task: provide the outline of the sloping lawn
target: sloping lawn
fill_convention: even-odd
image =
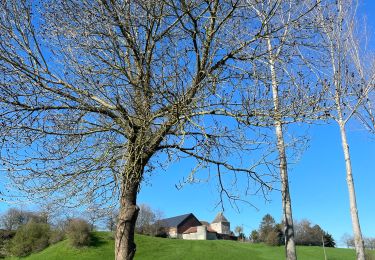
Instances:
[[[8,259],[37,260],[89,260],[110,259],[114,259],[114,240],[110,239],[110,234],[107,232],[95,232],[93,235],[93,240],[91,246],[77,249],[71,246],[68,240],[65,240],[49,247],[39,253],[33,254],[27,257],[19,258],[12,257]]]
[[[200,260],[216,260],[225,259],[229,260],[236,259],[273,260],[284,259],[284,247],[271,247],[261,244],[253,244],[230,241],[193,241],[158,238],[136,235],[137,251],[135,259],[140,260],[144,260],[148,259],[153,260],[165,259],[172,260],[189,259]],[[72,248],[67,240],[61,242],[48,248],[43,251],[21,259],[26,260],[97,260],[114,259],[114,240],[110,238],[110,233],[106,232],[95,232],[92,246],[80,249]],[[319,247],[298,247],[298,256],[300,260],[324,260],[324,256],[323,249]],[[355,252],[350,249],[345,249],[327,248],[326,251],[329,260],[351,260],[355,259]],[[10,260],[19,258],[7,258]]]

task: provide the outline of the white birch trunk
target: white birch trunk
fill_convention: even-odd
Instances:
[[[341,54],[344,50],[344,47],[341,43],[340,39],[338,39],[337,49],[337,53],[340,54],[338,58],[335,57],[335,48],[331,41],[330,47],[330,51],[333,73],[334,71],[335,96],[334,96],[337,113],[337,118],[336,120],[339,126],[340,131],[341,139],[345,162],[347,183],[349,195],[350,211],[351,216],[355,247],[356,250],[357,260],[365,260],[365,255],[364,244],[360,227],[357,207],[354,183],[348,142],[347,141],[346,129],[345,128],[347,120],[349,120],[350,116],[344,121],[343,114],[342,104],[343,92],[343,88],[341,76],[342,74],[342,68],[344,64],[342,60]],[[343,10],[342,1],[338,1],[339,17],[339,21],[343,21]],[[342,24],[340,24],[340,33],[342,29]]]
[[[267,40],[269,55],[269,66],[271,74],[272,82],[272,89],[273,101],[275,116],[274,121],[275,129],[277,140],[277,146],[279,154],[279,166],[281,182],[282,206],[283,210],[284,232],[285,240],[286,260],[295,260],[297,259],[295,243],[294,238],[294,233],[292,212],[291,201],[289,190],[289,186],[287,166],[287,160],[286,156],[283,132],[282,122],[280,113],[278,93],[278,85],[275,67],[275,58],[272,52],[272,45],[271,40],[268,36]]]
[[[333,35],[330,36],[328,28],[325,29],[329,38],[331,62],[334,78],[333,78],[335,89],[334,94],[334,98],[337,114],[336,120],[339,126],[343,151],[344,155],[346,170],[346,177],[349,195],[350,210],[356,253],[356,260],[365,260],[365,254],[364,243],[361,231],[359,220],[356,198],[350,155],[345,126],[347,121],[352,117],[350,115],[344,120],[342,106],[343,102],[342,100],[345,96],[343,87],[342,70],[345,65],[344,57],[342,57],[343,53],[347,53],[348,51],[342,43],[341,35],[343,28],[344,15],[343,2],[339,0],[337,4],[339,14],[338,17],[338,30],[333,32]],[[349,33],[353,33],[351,30]]]
[[[346,172],[346,177],[349,194],[350,211],[352,222],[352,226],[353,230],[355,247],[356,251],[357,260],[365,260],[365,254],[364,243],[362,235],[359,221],[355,190],[353,177],[352,172],[351,160],[350,156],[349,147],[347,140],[346,132],[345,128],[345,124],[339,114],[340,119],[338,120],[340,130],[342,145],[345,160]]]

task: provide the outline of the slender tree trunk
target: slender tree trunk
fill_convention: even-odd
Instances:
[[[281,182],[282,204],[283,212],[284,230],[285,240],[286,260],[297,260],[296,251],[294,237],[294,233],[292,212],[291,201],[289,189],[289,185],[287,167],[287,161],[286,157],[284,141],[282,128],[282,124],[278,121],[275,122],[275,127],[277,139],[277,145],[279,153],[279,158],[280,162],[279,162]]]
[[[330,42],[330,52],[335,89],[335,96],[334,96],[337,113],[337,118],[336,120],[339,126],[346,168],[346,176],[349,195],[350,209],[352,224],[357,260],[365,260],[365,256],[364,243],[360,227],[357,207],[356,202],[356,198],[350,155],[345,126],[350,117],[344,120],[343,115],[342,102],[344,90],[342,83],[343,68],[345,67],[345,62],[343,54],[348,52],[343,44],[341,39],[343,28],[343,21],[348,17],[344,17],[343,2],[339,0],[337,4],[339,14],[337,20],[339,23],[339,31],[333,32],[337,35],[332,39],[337,39],[336,42]]]
[[[324,255],[324,259],[327,260],[327,256],[325,246],[324,239],[324,235],[322,235],[322,244]]]
[[[139,176],[142,176],[143,171],[143,167],[139,166],[138,167],[134,166],[136,167],[131,167],[131,170],[125,170],[125,174],[123,183],[121,189],[120,207],[119,212],[118,221],[116,230],[115,243],[115,260],[133,260],[136,250],[136,245],[134,241],[134,237],[136,220],[138,216],[139,208],[136,204],[136,202],[139,184]]]
[[[346,134],[345,124],[340,117],[338,124],[339,123],[341,138],[344,156],[345,160],[347,185],[349,193],[350,211],[352,222],[352,226],[353,230],[355,247],[356,251],[357,260],[365,260],[365,254],[364,243],[361,231],[359,220],[356,198],[354,183],[352,172],[351,160],[350,156],[349,147]]]
[[[282,124],[279,105],[278,90],[278,85],[275,67],[275,58],[272,52],[272,45],[269,36],[267,40],[268,44],[269,58],[269,63],[272,81],[272,87],[273,101],[275,117],[274,121],[275,129],[277,140],[277,146],[279,154],[279,165],[281,181],[282,204],[283,210],[284,232],[285,238],[285,242],[286,260],[295,260],[297,259],[295,243],[294,238],[294,233],[292,212],[291,201],[289,190],[289,186],[287,166],[287,162],[283,132]]]

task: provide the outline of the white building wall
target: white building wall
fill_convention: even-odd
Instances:
[[[221,223],[212,223],[211,222],[210,227],[218,233],[222,233],[222,228]]]
[[[230,234],[230,223],[225,223],[219,222],[221,223],[212,223],[211,222],[210,227],[218,233],[223,234]]]
[[[170,228],[168,234],[170,238],[177,238],[178,237],[177,230],[176,228]]]
[[[196,233],[182,234],[182,238],[188,240],[207,240],[207,227],[205,226],[197,226],[197,231]]]

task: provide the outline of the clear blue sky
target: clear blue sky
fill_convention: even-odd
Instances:
[[[300,220],[306,218],[319,225],[333,235],[338,243],[343,233],[351,233],[351,222],[349,212],[349,205],[345,174],[345,170],[338,127],[334,124],[311,127],[310,131],[311,137],[310,147],[303,155],[299,163],[291,167],[290,174],[290,185],[294,218]],[[189,170],[192,166],[180,163],[172,166],[165,172],[159,172],[150,178],[152,185],[145,185],[139,195],[139,202],[148,204],[163,211],[167,217],[192,212],[201,220],[212,221],[220,208],[214,209],[218,196],[215,184],[207,183],[187,185],[181,190],[177,190],[174,186]],[[375,237],[375,227],[374,223],[375,209],[375,136],[372,136],[352,125],[348,130],[350,149],[351,150],[359,213],[363,234],[367,236]],[[259,211],[245,204],[240,205],[240,213],[228,206],[225,207],[225,215],[231,222],[233,229],[237,225],[244,225],[245,233],[249,234],[251,230],[257,228],[263,216],[267,213],[272,214],[277,221],[281,220],[282,213],[281,204],[281,197],[279,192],[273,192],[271,196],[272,202],[265,202],[262,197],[250,197],[250,201],[258,207]]]
[[[348,194],[345,177],[345,170],[338,128],[335,124],[314,126],[310,129],[311,140],[310,147],[304,154],[298,164],[291,167],[290,174],[291,195],[294,218],[300,220],[306,218],[319,225],[333,235],[338,243],[343,233],[351,233],[351,222],[349,212]],[[144,184],[139,195],[138,203],[145,203],[156,209],[160,209],[169,217],[192,212],[201,220],[212,221],[220,208],[214,208],[217,202],[218,196],[217,189],[214,182],[210,182],[192,185],[186,185],[182,190],[178,190],[174,187],[188,174],[191,167],[187,162],[181,162],[170,166],[166,171],[160,171],[147,178],[149,184]],[[362,230],[365,236],[375,237],[375,136],[370,136],[357,126],[351,125],[348,130],[349,143],[351,151],[359,212]],[[274,191],[270,197],[272,201],[266,203],[262,197],[253,196],[249,199],[259,210],[245,204],[240,204],[240,213],[227,205],[224,214],[231,222],[232,230],[237,225],[243,225],[247,236],[252,229],[257,229],[262,217],[268,213],[272,214],[277,221],[281,220],[282,211],[280,193]],[[367,14],[368,30],[371,36],[370,48],[375,49],[375,1],[367,0],[362,3],[359,15]],[[2,204],[0,208],[4,210],[8,205]]]
[[[294,219],[308,219],[333,235],[340,246],[340,238],[345,233],[352,233],[348,196],[345,174],[345,168],[338,127],[333,123],[328,125],[313,126],[310,130],[311,140],[309,149],[304,153],[302,158],[297,165],[292,166],[290,172],[290,184]],[[192,166],[187,163],[181,162],[173,165],[165,172],[158,172],[149,178],[151,185],[144,185],[139,196],[139,203],[145,203],[155,208],[161,209],[167,217],[193,212],[201,220],[212,221],[220,208],[214,208],[218,198],[217,188],[214,183],[207,183],[187,185],[181,190],[177,190],[174,186],[188,173]],[[370,136],[357,125],[351,124],[348,129],[348,136],[352,160],[354,178],[357,195],[357,200],[361,225],[364,236],[375,237],[375,136]],[[240,213],[226,205],[224,214],[231,222],[232,230],[237,225],[243,225],[247,236],[252,229],[257,229],[263,215],[269,213],[274,216],[277,221],[281,220],[282,213],[281,204],[281,197],[279,192],[273,192],[271,196],[272,202],[265,202],[262,197],[251,197],[250,200],[259,210],[244,204],[240,205]],[[375,49],[375,1],[368,0],[361,3],[359,15],[367,17],[368,29],[371,38],[369,48]]]

